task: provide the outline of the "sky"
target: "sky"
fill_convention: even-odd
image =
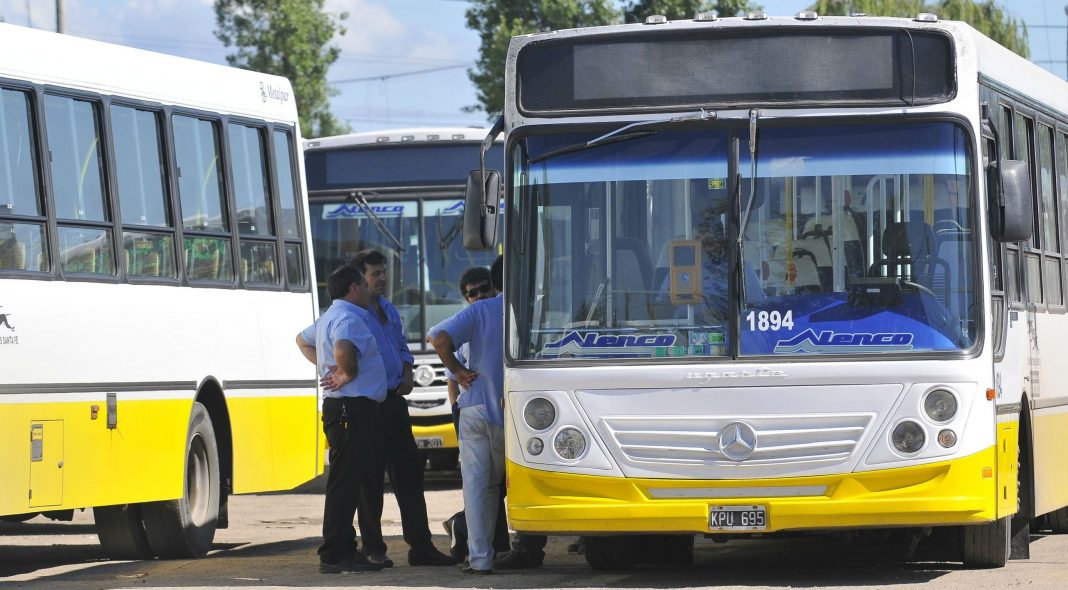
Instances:
[[[345,35],[335,39],[342,53],[329,72],[328,80],[341,93],[332,99],[333,113],[357,131],[424,126],[486,126],[486,114],[462,110],[477,103],[475,90],[466,73],[478,56],[479,40],[476,33],[466,27],[467,0],[325,0],[329,13],[348,12]],[[212,0],[65,0],[68,34],[225,65],[228,51],[214,36],[215,20]],[[1000,0],[1001,6],[1017,19],[1028,24],[1032,60],[1064,79],[1066,72],[1067,0]],[[0,0],[0,17],[8,23],[55,30],[55,0]],[[811,0],[757,0],[771,16],[792,15],[811,4]]]

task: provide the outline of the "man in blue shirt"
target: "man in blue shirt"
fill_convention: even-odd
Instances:
[[[486,574],[492,573],[494,554],[492,541],[497,515],[501,483],[504,473],[503,393],[503,341],[504,337],[503,296],[477,301],[430,331],[434,347],[445,366],[466,391],[460,398],[460,453],[464,501],[468,532],[469,560],[462,570],[467,573]],[[502,261],[499,256],[491,270],[493,281],[499,289],[502,285]],[[468,344],[468,366],[464,366],[456,357],[455,352],[463,344]]]
[[[408,561],[412,566],[441,566],[455,564],[457,560],[441,552],[432,544],[424,493],[424,478],[425,458],[416,445],[405,396],[413,390],[413,356],[409,350],[399,312],[384,296],[389,286],[386,256],[375,250],[359,251],[350,264],[360,270],[367,279],[370,296],[366,310],[368,323],[381,329],[385,338],[379,344],[384,348],[390,348],[396,358],[396,370],[390,373],[388,382],[389,392],[380,407],[380,428],[383,439],[383,461],[368,480],[360,499],[359,524],[364,543],[364,552],[371,561],[391,565],[381,531],[381,515],[383,510],[385,469],[389,470],[390,479],[401,515],[403,538],[409,546]]]
[[[366,305],[369,295],[362,275],[354,268],[342,267],[330,275],[326,284],[333,303],[315,324],[314,341],[319,344],[311,350],[302,333],[297,335],[297,343],[306,358],[315,359],[319,375],[331,377],[335,389],[323,393],[323,427],[330,449],[330,466],[325,497],[323,531],[324,540],[319,550],[321,573],[379,570],[381,565],[371,563],[356,550],[355,532],[352,526],[360,492],[379,454],[378,413],[379,404],[386,396],[386,369],[376,341],[360,312],[360,303]]]
[[[409,545],[408,562],[414,566],[441,566],[454,564],[457,560],[440,552],[433,544],[427,520],[423,474],[425,460],[415,444],[406,402],[403,397],[412,390],[412,355],[408,349],[398,311],[382,296],[387,286],[384,255],[374,250],[363,250],[349,263],[368,279],[368,299],[355,311],[366,323],[378,344],[385,365],[387,392],[378,409],[380,442],[380,459],[373,463],[359,495],[358,521],[364,544],[362,553],[372,563],[391,568],[393,562],[387,555],[381,527],[384,492],[384,471],[388,468],[401,515],[403,535]],[[301,336],[310,347],[317,346],[309,327]],[[323,378],[323,386],[329,391],[335,387],[332,374]]]

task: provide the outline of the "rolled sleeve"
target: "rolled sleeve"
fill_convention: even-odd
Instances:
[[[475,306],[469,306],[451,318],[442,322],[433,328],[430,336],[435,337],[443,331],[449,335],[453,343],[454,348],[458,349],[463,345],[470,342],[477,328],[477,314],[473,311]]]
[[[300,334],[305,343],[313,347],[317,346],[316,345],[316,329],[318,322],[315,322],[303,330]]]

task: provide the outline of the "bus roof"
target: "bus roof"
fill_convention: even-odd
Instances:
[[[183,107],[250,116],[276,121],[295,122],[298,117],[291,84],[286,78],[65,35],[0,22],[0,79],[12,79]]]
[[[489,130],[485,128],[475,127],[419,127],[360,132],[314,139],[305,141],[305,149],[325,149],[377,144],[421,143],[438,141],[445,142],[459,141],[466,142],[482,142]]]
[[[513,80],[515,59],[521,49],[528,44],[558,39],[607,36],[629,33],[663,33],[667,31],[692,32],[712,30],[754,30],[761,29],[852,28],[856,27],[945,31],[952,36],[956,44],[958,83],[975,82],[968,77],[976,73],[1062,113],[1068,114],[1068,83],[1046,70],[1007,49],[964,22],[947,20],[920,21],[908,18],[858,16],[820,16],[814,19],[805,19],[793,16],[769,17],[762,19],[751,19],[739,17],[720,18],[714,21],[676,20],[661,24],[634,23],[543,32],[517,36],[512,39],[508,55],[509,80]],[[506,98],[513,102],[514,95]]]

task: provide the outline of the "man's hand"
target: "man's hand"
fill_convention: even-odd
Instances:
[[[403,397],[411,393],[414,388],[414,383],[413,374],[410,369],[410,364],[405,366],[409,368],[404,374],[401,382],[397,388],[397,394]]]
[[[469,389],[474,380],[480,375],[476,372],[472,371],[461,365],[457,370],[453,372],[454,377],[458,384],[465,389]]]
[[[327,374],[321,377],[319,382],[325,391],[335,391],[352,381],[352,377],[348,376],[342,370],[341,372],[336,364],[329,366]]]

